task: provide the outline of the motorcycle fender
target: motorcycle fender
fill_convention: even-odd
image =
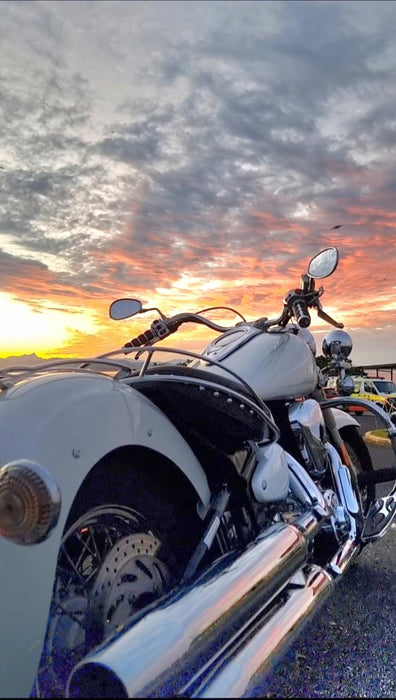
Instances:
[[[332,413],[334,417],[337,429],[339,430],[346,426],[352,426],[360,428],[359,422],[347,412],[340,409],[332,408],[329,409]]]
[[[191,482],[204,506],[210,503],[210,493],[205,473],[190,447],[166,416],[153,404],[133,388],[104,376],[74,375],[70,373],[24,382],[10,389],[0,399],[0,467],[9,462],[21,459],[31,459],[52,474],[56,481],[61,495],[61,509],[58,523],[47,539],[42,543],[25,546],[0,538],[0,559],[3,563],[1,578],[0,677],[0,697],[27,697],[30,693],[37,670],[44,638],[58,552],[65,522],[78,489],[91,468],[105,455],[120,446],[135,445],[147,447],[162,454],[175,463]]]

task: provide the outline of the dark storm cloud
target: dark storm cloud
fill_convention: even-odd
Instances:
[[[183,269],[209,276],[207,261],[214,252],[243,255],[267,260],[271,256],[291,265],[317,247],[319,239],[328,243],[333,223],[349,224],[351,235],[365,236],[356,224],[358,207],[367,204],[366,221],[373,225],[378,218],[375,201],[386,211],[392,211],[394,122],[395,84],[393,80],[396,7],[390,3],[308,2],[252,3],[170,3],[26,3],[26,15],[16,3],[6,4],[6,32],[21,23],[21,39],[26,41],[18,72],[11,61],[0,71],[0,137],[6,148],[2,157],[0,231],[30,254],[52,253],[87,292],[97,293],[112,281],[159,287],[176,280]],[[377,179],[374,153],[378,150],[383,175]],[[95,84],[95,59],[103,69]],[[288,250],[290,242],[298,241],[295,251]]]
[[[45,171],[40,173],[27,169],[20,169],[0,174],[0,192],[1,196],[0,213],[0,234],[15,234],[15,243],[28,249],[51,253],[58,253],[63,251],[65,246],[65,240],[57,237],[53,234],[69,232],[67,246],[73,248],[77,243],[88,242],[88,236],[83,233],[77,233],[73,224],[76,215],[73,211],[74,200],[73,191],[79,175],[69,168],[56,171]],[[48,223],[52,223],[52,231],[48,229]]]
[[[174,108],[168,104],[163,108],[154,107],[149,100],[146,104],[140,103],[140,107],[146,115],[144,119],[140,117],[137,121],[130,123],[113,124],[111,134],[93,147],[92,152],[139,167],[143,165],[149,168],[157,163],[166,153],[165,144],[170,128],[174,122]],[[119,111],[129,111],[127,104]]]
[[[192,115],[196,115],[196,124],[201,114],[200,103],[204,91],[212,93],[216,112],[206,121],[212,132],[212,143],[219,134],[237,138],[233,148],[248,162],[271,162],[274,172],[280,174],[292,169],[316,182],[318,177],[324,178],[354,161],[347,139],[342,144],[324,136],[316,124],[318,118],[326,118],[327,99],[333,96],[343,98],[349,89],[351,97],[370,99],[377,96],[390,76],[383,67],[373,67],[376,59],[382,56],[386,42],[392,40],[392,31],[384,21],[381,34],[372,37],[369,25],[364,32],[352,34],[353,10],[347,3],[304,3],[296,2],[277,5],[282,29],[271,36],[262,35],[262,25],[253,23],[254,13],[246,11],[245,22],[229,29],[226,22],[212,30],[196,46],[178,47],[181,56],[190,52],[195,60],[180,60],[180,74],[188,75],[193,87],[191,94],[190,125],[194,123]],[[175,76],[175,59],[173,55],[159,74]],[[221,65],[212,64],[211,69],[203,70],[200,65],[209,58],[221,58]],[[265,20],[265,4],[258,3],[256,19]],[[357,121],[352,120],[350,131],[352,134]],[[236,75],[231,71],[236,65],[239,71]],[[395,98],[392,86],[390,97]],[[216,146],[212,154],[216,159]],[[245,85],[254,82],[253,88]]]

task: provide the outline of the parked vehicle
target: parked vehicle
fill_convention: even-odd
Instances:
[[[396,489],[378,499],[375,484],[396,478],[395,469],[374,470],[356,420],[339,408],[354,403],[372,410],[385,426],[396,451],[396,430],[388,415],[376,404],[344,395],[326,399],[314,357],[310,323],[310,309],[338,329],[342,326],[324,312],[321,301],[323,287],[316,288],[316,280],[329,276],[337,267],[338,251],[330,247],[312,258],[299,286],[286,293],[280,317],[247,321],[242,315],[234,327],[221,326],[207,316],[211,309],[167,317],[161,310],[144,308],[138,299],[119,299],[112,303],[109,315],[118,321],[154,310],[158,316],[147,330],[113,352],[93,358],[51,362],[34,367],[5,368],[0,375],[0,550],[2,564],[0,693],[2,697],[170,697],[233,697],[248,693],[257,673],[278,658],[366,545],[385,535],[396,515]],[[187,322],[203,324],[218,334],[201,354],[157,345]],[[331,332],[322,347],[338,368],[353,347],[346,333],[333,337]],[[339,385],[347,394],[352,389],[342,376]],[[179,355],[184,365],[166,362]]]
[[[354,383],[354,392],[350,395],[360,397],[374,402],[388,412],[396,410],[396,386],[393,382],[378,378],[358,377],[353,377]]]
[[[382,377],[375,378],[370,378],[375,388],[379,394],[387,397],[396,398],[396,385],[393,381],[387,380]]]
[[[396,406],[396,393],[393,392],[393,388],[396,388],[393,382],[387,381],[383,379],[376,379],[365,377],[351,375],[354,383],[354,387],[351,395],[371,401],[375,403],[386,411],[391,412],[395,410]],[[323,388],[327,397],[333,392],[337,393],[338,376],[329,376],[327,380],[327,386]],[[347,408],[352,413],[361,414],[364,412],[364,408],[356,405]]]

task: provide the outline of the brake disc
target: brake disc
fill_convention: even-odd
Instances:
[[[138,533],[125,536],[117,542],[107,554],[101,566],[90,595],[92,621],[103,630],[104,637],[116,630],[124,623],[129,616],[162,595],[170,582],[170,575],[166,564],[160,560],[157,554],[161,546],[161,541],[153,535],[145,533]]]

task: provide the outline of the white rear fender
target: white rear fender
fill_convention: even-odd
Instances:
[[[94,465],[105,455],[119,447],[131,445],[145,447],[160,453],[176,464],[189,480],[205,505],[209,502],[210,496],[206,475],[190,447],[168,418],[147,398],[127,385],[103,376],[65,374],[46,376],[17,386],[7,392],[7,396],[0,400],[0,466],[7,462],[22,458],[36,461],[55,477],[61,492],[63,517],[71,503],[82,481]]]
[[[9,462],[24,459],[32,460],[52,474],[56,481],[61,495],[61,510],[58,524],[45,542],[28,546],[17,545],[0,537],[0,559],[3,563],[1,580],[0,675],[0,697],[24,697],[29,695],[37,669],[44,637],[58,551],[64,525],[79,487],[92,468],[107,454],[120,447],[133,445],[147,448],[164,456],[178,467],[192,484],[203,504],[207,506],[210,500],[210,493],[205,473],[190,447],[166,416],[146,398],[128,386],[103,376],[65,373],[38,378],[19,384],[0,395],[0,467]]]

